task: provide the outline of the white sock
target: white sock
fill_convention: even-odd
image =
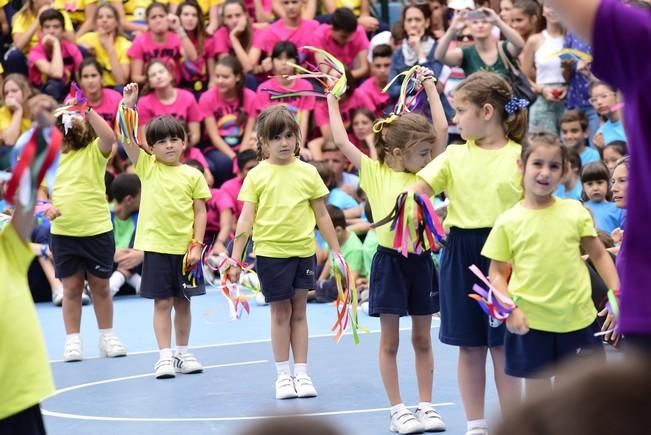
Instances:
[[[396,412],[401,411],[408,408],[403,404],[405,403],[399,403],[399,404],[391,406],[390,411],[391,415],[395,414]]]
[[[132,274],[127,281],[127,283],[135,289],[136,294],[139,294],[140,290],[141,280],[141,276],[138,274]]]
[[[164,349],[160,349],[160,359],[171,359],[172,357],[172,349],[168,348],[162,348]]]
[[[80,339],[80,333],[73,333],[71,334],[67,334],[66,337],[66,341],[73,339]]]
[[[101,335],[111,335],[112,333],[112,328],[107,328],[109,329],[99,329],[100,336]]]
[[[289,360],[287,361],[281,362],[277,362],[275,363],[277,372],[277,376],[286,375],[290,375]]]
[[[176,351],[177,355],[180,354],[187,353],[188,351],[188,347],[187,345],[183,346],[177,345],[176,347]]]
[[[308,375],[307,368],[307,363],[294,363],[294,375],[296,376],[300,374],[303,375]]]
[[[432,403],[430,402],[419,402],[418,407],[418,409],[433,409],[434,407]]]
[[[475,420],[471,420],[467,422],[467,430],[478,429],[482,429],[489,428],[485,419],[477,419]]]
[[[109,286],[111,290],[111,294],[114,295],[117,293],[125,282],[125,277],[122,273],[118,271],[114,271],[109,280]]]

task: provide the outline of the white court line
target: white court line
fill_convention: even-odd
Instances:
[[[232,342],[211,344],[206,345],[192,346],[188,349],[198,349],[213,348],[251,344],[270,343],[272,339],[268,338],[269,339],[261,339]],[[128,355],[137,355],[159,353],[158,349],[150,350],[133,352],[129,352]],[[316,338],[335,337],[331,332],[326,334],[318,334],[309,336],[310,339]],[[361,338],[366,334],[373,334],[380,333],[380,329],[377,329],[366,332],[359,332]],[[84,360],[102,359],[104,357],[96,356],[91,357],[84,357]],[[435,317],[431,329],[437,329],[439,325]],[[59,359],[57,360],[49,360],[49,364],[66,362],[63,360]],[[407,331],[411,330],[411,327],[401,327],[399,331]],[[345,332],[343,336],[351,336],[353,332]]]
[[[217,417],[157,418],[123,417],[112,417],[90,416],[49,411],[42,408],[41,411],[46,416],[80,420],[105,421],[136,422],[204,422],[209,421],[213,422],[226,421],[236,421],[259,420],[280,418],[287,417],[317,417],[337,415],[344,415],[382,412],[391,411],[389,406],[384,408],[373,408],[349,410],[320,412],[300,414],[270,415],[260,416]],[[432,404],[436,407],[453,406],[455,402],[444,402]]]

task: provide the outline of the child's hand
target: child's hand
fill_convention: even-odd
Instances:
[[[45,217],[51,221],[55,220],[57,217],[62,216],[60,212],[57,208],[52,205],[49,205],[44,211],[44,213]]]
[[[606,307],[597,315],[600,317],[606,317],[606,318],[602,326],[601,331],[611,331],[603,336],[603,340],[611,344],[616,348],[619,343],[621,336],[616,332],[617,322],[616,318]]]
[[[617,244],[621,243],[624,235],[624,231],[620,228],[619,227],[615,229],[610,234],[614,242]]]
[[[192,246],[188,254],[188,263],[192,266],[193,266],[201,260],[202,246],[197,244]]]
[[[508,331],[514,334],[519,335],[524,335],[529,332],[529,328],[527,320],[525,314],[517,307],[510,315],[506,320],[506,324]]]
[[[167,17],[168,18],[169,28],[172,31],[178,31],[180,27],[180,21],[178,16],[170,13]]]
[[[55,37],[49,34],[44,36],[43,37],[41,41],[44,47],[53,47],[59,44],[59,40]]]
[[[138,91],[139,91],[137,83],[129,83],[124,87],[123,92],[123,104],[130,108],[134,108],[136,104],[138,97]]]

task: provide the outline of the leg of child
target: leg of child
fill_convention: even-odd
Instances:
[[[171,330],[172,326],[171,317],[171,311],[173,304],[173,297],[165,298],[155,299],[154,312],[154,331],[159,349],[171,349]]]
[[[487,351],[487,347],[459,347],[458,375],[458,381],[463,402],[467,420],[471,421],[476,420],[480,420],[484,418],[485,385],[486,381],[485,368]]]
[[[180,350],[187,350],[189,339],[191,324],[191,318],[190,301],[182,297],[180,298],[174,298],[173,303],[175,315],[174,316],[174,324],[176,343],[177,348],[181,348]]]
[[[308,328],[306,316],[307,296],[307,290],[296,290],[295,294],[291,300],[291,317],[290,324],[291,348],[295,365],[298,363],[307,364],[308,338]]]
[[[73,275],[63,278],[62,281],[64,287],[63,314],[65,329],[67,334],[74,334],[79,333],[80,329],[81,313],[82,302],[81,297],[84,285],[84,276],[83,272],[78,272]]]
[[[385,389],[392,406],[402,403],[399,387],[397,364],[396,360],[399,344],[399,315],[380,314],[381,329],[379,359],[380,370]]]
[[[271,333],[272,349],[275,362],[284,362],[289,360],[290,341],[291,333],[290,324],[292,313],[292,303],[290,299],[270,303],[271,319]]]
[[[113,326],[113,304],[112,297],[109,286],[109,280],[105,278],[99,278],[89,273],[87,277],[89,285],[93,298],[93,306],[96,316],[99,329],[104,330],[111,329]]]
[[[416,371],[418,384],[419,398],[421,403],[431,403],[432,399],[433,376],[434,366],[431,337],[431,329],[432,315],[423,315],[421,316],[412,316],[412,345],[415,353]]]
[[[500,346],[491,348],[490,349],[494,370],[494,378],[502,412],[509,409],[521,401],[521,383],[520,379],[510,376],[505,373],[505,350],[504,346]]]
[[[51,288],[52,292],[59,290],[62,286],[61,281],[58,280],[55,275],[54,267],[51,260],[40,256],[38,258],[39,263],[48,282]]]

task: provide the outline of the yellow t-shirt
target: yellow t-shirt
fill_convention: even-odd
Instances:
[[[45,345],[36,311],[32,300],[27,278],[27,272],[30,264],[34,257],[30,246],[22,241],[12,225],[8,224],[0,235],[0,273],[3,283],[0,293],[0,392],[0,420],[17,413],[37,404],[55,390]]]
[[[257,209],[253,230],[254,252],[258,255],[277,258],[309,257],[315,254],[316,246],[314,230],[316,222],[315,217],[310,201],[327,196],[329,192],[319,175],[315,167],[298,159],[288,165],[277,165],[265,160],[248,173],[238,197],[239,200],[254,203]]]
[[[201,172],[187,165],[169,166],[157,161],[154,156],[141,151],[135,166],[136,173],[140,178],[142,184],[141,203],[134,247],[140,250],[157,253],[183,255],[187,250],[189,242],[193,239],[194,219],[194,200],[201,199],[205,200],[210,198],[211,194],[205,178]]]
[[[96,139],[86,147],[61,154],[52,191],[52,203],[62,214],[52,222],[51,233],[57,235],[83,237],[96,235],[112,231],[109,207],[105,193],[106,189],[104,178],[109,156],[102,155],[98,144],[100,139]]]
[[[527,209],[519,203],[498,218],[482,250],[482,255],[502,262],[513,262],[513,271],[508,288],[516,303],[526,315],[530,328],[543,331],[564,333],[579,330],[592,324],[596,317],[596,310],[592,300],[589,273],[580,253],[580,245],[582,237],[596,237],[596,230],[590,213],[577,200],[556,198],[554,204],[542,210]]]
[[[95,17],[85,17],[85,9],[89,4],[98,3],[98,0],[54,0],[54,7],[59,11],[68,13],[73,24],[78,27],[87,19],[93,20]]]
[[[361,13],[361,0],[335,0],[336,8],[338,8],[345,7],[351,9],[354,13],[355,15],[359,17]]]
[[[0,106],[0,131],[4,131],[10,124],[12,119],[12,113],[7,106]],[[27,118],[22,118],[21,123],[21,133],[25,132],[30,128],[32,123],[31,119]],[[14,145],[13,143],[8,145]]]
[[[416,174],[404,172],[398,172],[391,169],[386,164],[382,164],[363,155],[361,161],[359,170],[360,182],[360,186],[366,194],[370,204],[374,220],[378,221],[390,214],[394,207],[397,196],[404,191],[410,186],[416,183],[418,179]],[[376,228],[377,237],[380,245],[387,248],[393,249],[394,232],[390,230],[391,224],[387,224]],[[410,252],[414,251],[410,246]]]
[[[95,56],[99,64],[104,68],[103,75],[103,85],[106,87],[114,87],[116,84],[113,74],[110,59],[108,53],[101,43],[99,38],[99,34],[95,32],[90,32],[83,35],[77,39],[77,44],[84,46],[95,53]],[[126,53],[133,42],[123,36],[120,35],[115,39],[114,48],[118,61],[122,65],[131,63]]]
[[[417,175],[430,185],[436,194],[445,191],[450,200],[447,217],[443,223],[447,228],[456,227],[464,229],[491,228],[500,214],[514,205],[522,196],[521,173],[517,165],[521,152],[521,145],[510,140],[502,149],[489,150],[478,147],[472,140],[460,145],[449,145],[445,151],[426,166]]]
[[[2,8],[8,4],[9,2],[9,0],[0,0],[0,8]]]
[[[129,21],[136,22],[142,24],[146,24],[146,10],[149,5],[154,2],[151,0],[122,0],[123,6],[125,13],[125,18]],[[169,0],[157,0],[158,3],[169,4]]]
[[[13,16],[11,25],[12,37],[15,38],[15,35],[27,32],[32,25],[37,19],[30,10],[25,12],[18,12]],[[26,55],[29,50],[35,46],[38,42],[40,31],[40,27],[34,34],[28,44],[24,47],[23,51]],[[70,32],[74,32],[74,28],[69,15],[64,11],[62,13],[64,17],[64,30]]]

